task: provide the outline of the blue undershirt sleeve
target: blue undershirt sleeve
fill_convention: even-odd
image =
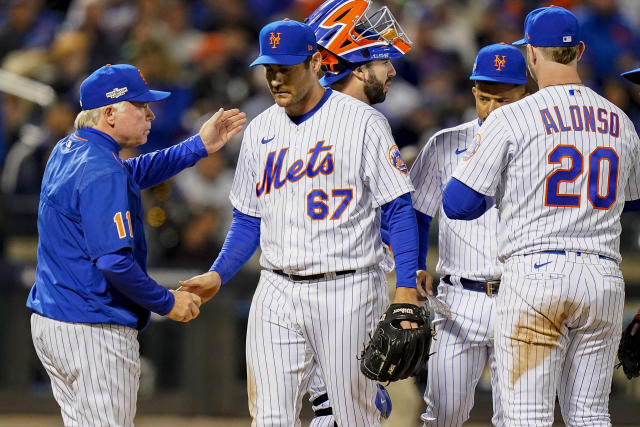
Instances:
[[[233,220],[224,242],[223,246],[215,261],[210,269],[216,271],[221,277],[223,285],[229,281],[237,272],[251,257],[259,245],[260,239],[260,218],[247,215],[233,208]]]
[[[163,316],[170,312],[174,304],[174,296],[165,288],[161,286],[146,274],[134,259],[132,251],[128,248],[124,248],[112,253],[106,254],[99,257],[96,261],[96,266],[105,277],[109,283],[114,286],[117,290],[137,304],[151,311]]]
[[[637,200],[627,201],[624,203],[623,213],[628,212],[636,211],[640,211],[640,199]]]
[[[428,252],[428,235],[432,218],[432,217],[421,212],[417,210],[415,210],[416,217],[418,226],[418,270],[427,270],[426,264],[426,260]]]
[[[382,222],[388,224],[390,245],[392,247],[396,268],[396,287],[416,287],[416,276],[418,252],[418,237],[416,217],[412,205],[411,197],[410,193],[406,193],[401,196],[381,206],[382,212]]]
[[[457,179],[452,177],[448,182],[445,188],[443,196],[443,209],[448,218],[456,220],[470,220],[477,219],[487,211],[494,203],[493,197],[479,193]]]

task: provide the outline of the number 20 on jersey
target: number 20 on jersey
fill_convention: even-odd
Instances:
[[[594,209],[608,210],[616,200],[619,157],[612,147],[598,147],[589,154],[587,165],[588,180],[587,197]],[[545,205],[557,207],[580,207],[581,194],[561,193],[558,186],[562,183],[574,183],[584,171],[584,162],[583,155],[574,145],[558,145],[548,154],[548,163],[552,165],[561,164],[563,158],[569,158],[571,163],[570,168],[561,168],[556,170],[548,176],[546,180]],[[602,177],[606,184],[606,193],[601,194],[600,190]]]

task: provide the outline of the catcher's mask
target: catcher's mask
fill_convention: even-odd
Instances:
[[[386,6],[376,10],[370,0],[327,0],[314,11],[304,22],[314,30],[318,46],[323,56],[322,67],[324,75],[319,82],[324,86],[328,86],[341,79],[358,66],[371,61],[399,57],[405,54],[411,49],[412,43],[407,36],[395,18]]]

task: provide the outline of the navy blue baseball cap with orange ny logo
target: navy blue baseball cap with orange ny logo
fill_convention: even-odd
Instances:
[[[580,44],[580,30],[578,21],[575,15],[567,9],[557,6],[550,6],[536,9],[529,13],[525,20],[525,31],[524,38],[513,43],[515,45],[521,45],[528,44],[538,47],[557,47],[574,46]]]
[[[504,43],[499,43],[483,47],[478,53],[474,65],[470,80],[479,81],[485,81],[512,84],[522,85],[527,83],[527,69],[524,57],[518,48]]]
[[[112,65],[108,64],[96,70],[82,82],[80,89],[80,102],[82,110],[88,110],[116,103],[122,101],[147,102],[158,101],[167,98],[171,92],[151,90],[148,88],[143,76],[139,69],[131,65],[125,64],[120,64]]]
[[[251,67],[263,64],[288,65],[295,65],[301,63],[309,56],[317,51],[315,34],[313,30],[307,25],[297,21],[285,19],[268,24],[262,28],[259,35],[260,49],[260,54],[256,60],[251,63]]]

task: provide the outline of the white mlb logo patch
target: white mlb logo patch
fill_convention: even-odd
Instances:
[[[563,42],[567,43],[572,41],[572,36],[563,36]]]

